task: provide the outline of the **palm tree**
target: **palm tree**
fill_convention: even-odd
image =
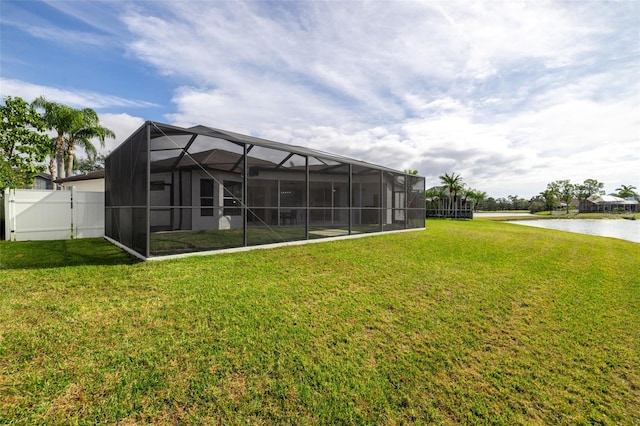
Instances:
[[[31,102],[34,107],[44,109],[43,117],[46,123],[47,129],[54,130],[57,134],[55,138],[55,147],[56,169],[52,171],[52,179],[55,180],[60,177],[64,168],[64,157],[66,149],[66,137],[73,129],[78,127],[82,121],[81,112],[70,107],[53,102],[47,101],[42,95]]]
[[[477,211],[479,204],[487,198],[487,193],[483,191],[475,190],[473,190],[472,198],[475,198],[474,211]]]
[[[621,185],[620,189],[619,187],[614,190],[618,191],[618,196],[622,198],[635,198],[639,195],[634,191],[638,188],[632,185]]]
[[[49,142],[47,146],[47,156],[49,157],[49,161],[47,166],[50,174],[52,176],[52,180],[56,180],[56,167],[55,163],[56,155],[56,144],[57,138],[54,137],[49,139]]]
[[[101,126],[96,112],[89,108],[80,110],[54,102],[47,101],[42,95],[33,101],[32,105],[37,108],[42,108],[44,111],[43,115],[48,129],[56,131],[55,142],[55,152],[56,166],[52,173],[53,180],[62,177],[66,177],[72,175],[72,168],[75,151],[77,145],[85,147],[91,153],[97,151],[90,140],[97,137],[103,146],[106,137],[116,137],[111,130]],[[65,155],[67,159],[67,166],[65,170]]]
[[[460,196],[463,197],[461,205],[463,208],[466,207],[469,197],[473,198],[474,192],[473,188],[468,188],[463,185]]]
[[[440,210],[441,210],[440,214],[445,217],[445,207],[444,203],[445,197],[445,192],[446,188],[445,186],[441,186],[438,190],[438,195]]]
[[[71,131],[67,139],[67,161],[66,176],[71,176],[73,170],[73,166],[75,155],[76,146],[82,146],[89,155],[97,155],[97,151],[94,145],[91,143],[91,139],[98,138],[102,148],[106,138],[115,138],[115,133],[106,127],[101,126],[97,114],[93,109],[86,108],[81,110],[83,119],[79,127]]]
[[[431,207],[431,210],[435,211],[435,214],[437,214],[437,207],[439,204],[442,198],[441,199],[442,190],[437,188],[430,188],[432,189],[428,189],[425,193],[425,197],[426,199],[429,203]]]
[[[445,174],[438,177],[448,190],[449,194],[449,214],[452,209],[452,202],[455,207],[455,203],[457,200],[457,194],[463,187],[462,183],[462,179],[459,173],[457,176],[453,171],[450,176],[446,171]]]

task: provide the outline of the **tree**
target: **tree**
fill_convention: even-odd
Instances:
[[[442,191],[437,188],[431,188],[425,191],[425,197],[427,202],[430,207],[429,211],[435,211],[436,215],[438,213],[437,210],[438,205],[439,205],[441,200],[440,196],[441,192]]]
[[[495,198],[493,197],[489,197],[481,203],[484,210],[493,211],[499,210],[498,209],[498,204]]]
[[[94,110],[87,108],[81,110],[57,103],[48,101],[41,95],[32,102],[33,107],[44,109],[43,116],[48,129],[56,131],[55,145],[56,171],[51,174],[54,178],[71,176],[72,172],[76,146],[82,146],[90,152],[96,152],[95,148],[91,143],[91,139],[98,137],[102,145],[106,137],[116,137],[112,131],[100,125],[97,114]],[[65,157],[67,161],[67,166],[65,170]]]
[[[585,200],[591,196],[596,194],[601,195],[605,193],[604,188],[604,183],[598,181],[594,179],[587,179],[581,184],[575,184],[576,196],[579,201]]]
[[[455,217],[455,204],[457,200],[457,196],[458,192],[462,190],[463,187],[461,175],[460,174],[456,175],[453,171],[450,176],[446,171],[445,174],[438,177],[445,186],[449,193],[449,208],[448,206],[449,214],[453,209]]]
[[[553,188],[549,188],[549,184],[546,190],[541,192],[540,195],[544,202],[545,210],[552,211],[557,203],[558,197],[557,191]]]
[[[468,199],[472,201],[472,210],[475,211],[477,210],[479,204],[485,200],[487,196],[486,192],[481,191],[471,188],[463,187],[461,194],[464,198],[462,204],[464,207],[468,203]]]
[[[506,197],[501,197],[497,200],[499,204],[500,208],[500,210],[509,210],[513,209],[512,199],[508,196]]]
[[[469,198],[473,199],[474,191],[473,189],[469,188],[467,188],[463,186],[461,189],[461,193],[462,201],[462,206],[466,206],[467,203]]]
[[[570,205],[575,197],[576,192],[575,185],[568,180],[559,181],[560,187],[560,198],[566,205],[566,210],[567,214],[569,213]]]
[[[532,214],[537,212],[544,211],[545,209],[546,204],[545,199],[542,195],[538,195],[533,197],[529,200],[529,210]]]
[[[74,170],[76,170],[83,173],[87,173],[95,171],[104,169],[105,161],[106,157],[102,154],[90,154],[85,158],[75,159],[74,164]]]
[[[67,161],[66,176],[71,176],[74,162],[76,145],[83,147],[89,156],[93,155],[94,157],[98,154],[95,146],[91,143],[91,139],[98,138],[102,148],[106,138],[115,138],[114,132],[107,128],[100,125],[99,119],[96,112],[90,108],[86,108],[81,111],[83,119],[78,128],[72,130],[67,139]]]
[[[478,210],[478,206],[483,202],[487,199],[487,194],[485,191],[481,191],[477,190],[474,196],[474,197],[476,200],[476,202],[475,209]]]
[[[506,207],[506,209],[515,210],[524,210],[528,209],[529,205],[528,201],[522,198],[517,195],[508,195],[507,197],[508,203],[508,207]]]
[[[621,187],[615,189],[617,192],[618,190],[617,195],[622,198],[638,198],[638,193],[634,191],[638,188],[632,185],[621,185]]]
[[[66,149],[66,136],[72,132],[72,130],[79,127],[82,120],[82,116],[81,112],[70,107],[53,102],[47,101],[42,95],[33,101],[32,106],[44,110],[43,115],[47,129],[56,131],[55,142],[55,148],[56,168],[51,173],[54,181],[61,176],[64,169],[64,157]]]
[[[55,179],[56,171],[55,163],[56,145],[56,138],[49,137],[49,141],[47,145],[46,154],[49,158],[49,160],[47,165],[49,172],[53,179]]]
[[[487,193],[483,191],[475,190],[473,190],[473,193],[472,198],[476,199],[475,200],[474,209],[475,212],[477,210],[479,205],[484,202],[487,198]]]
[[[437,198],[439,199],[440,213],[441,216],[445,216],[445,207],[444,203],[445,197],[445,191],[446,187],[442,186],[438,188],[437,193]]]
[[[558,200],[566,204],[566,210],[569,214],[570,204],[575,196],[576,192],[575,186],[568,180],[558,180],[553,182],[552,182],[547,185],[547,190],[550,190],[554,193]]]
[[[50,140],[47,135],[40,133],[45,130],[45,122],[40,114],[22,98],[9,96],[4,99],[4,105],[0,106],[0,155],[2,161],[0,165],[0,189],[21,187],[32,182],[35,174],[44,170],[44,166],[38,164],[45,159]]]

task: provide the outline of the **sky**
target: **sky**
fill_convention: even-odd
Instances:
[[[608,193],[625,184],[640,188],[640,1],[331,1],[50,1],[0,0],[0,96],[18,96],[30,102],[41,94],[49,100],[80,108],[94,108],[103,124],[117,134],[100,152],[111,151],[147,120],[188,127],[200,124],[286,143],[314,148],[402,170],[411,169],[426,177],[427,187],[438,185],[444,172],[460,174],[466,185],[496,198],[514,195],[527,199],[546,189],[547,183],[565,178],[576,184],[592,178],[604,183]]]

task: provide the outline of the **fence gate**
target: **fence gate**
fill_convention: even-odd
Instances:
[[[100,237],[104,235],[104,193],[98,192],[81,192],[73,190],[67,191],[41,190],[6,190],[3,195],[4,219],[4,232],[3,239],[15,241],[40,240],[54,240],[78,238]]]

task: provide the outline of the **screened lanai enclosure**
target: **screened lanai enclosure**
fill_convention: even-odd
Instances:
[[[202,126],[183,128],[152,122],[147,122],[107,157],[105,175],[105,236],[143,258],[324,238],[420,228],[425,227],[425,179],[421,177],[332,154]]]

